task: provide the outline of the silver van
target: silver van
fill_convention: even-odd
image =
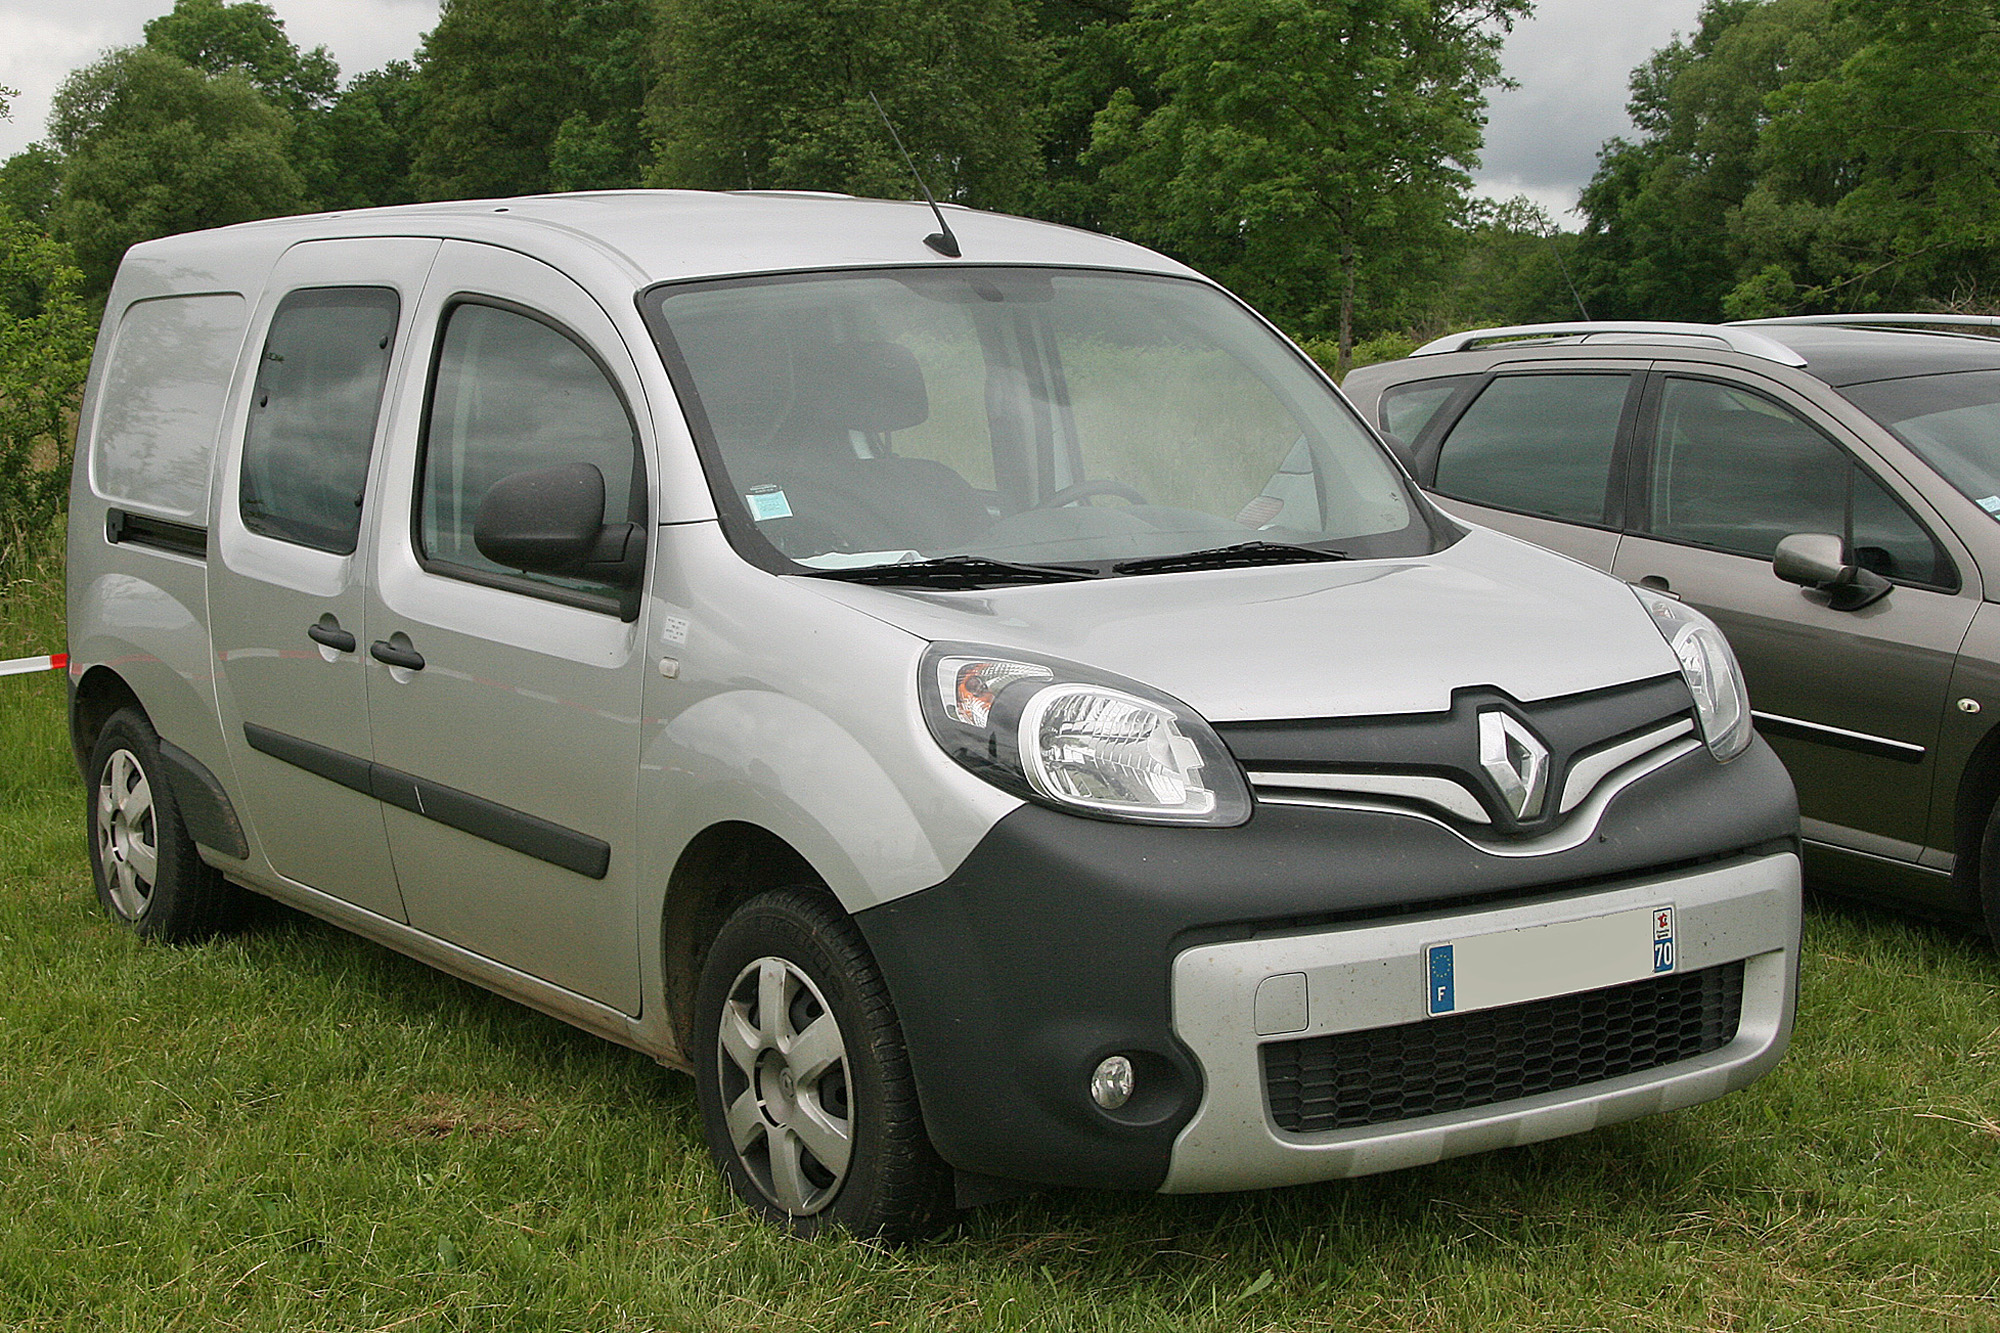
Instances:
[[[1753,728],[1729,647],[1698,612],[1507,536],[1456,522],[1428,501],[1314,365],[1227,292],[1164,256],[1083,231],[963,210],[817,196],[636,192],[442,204],[256,223],[135,246],[112,289],[82,414],[71,508],[69,684],[99,896],[143,936],[190,940],[228,925],[245,889],[273,897],[695,1074],[711,1150],[737,1193],[781,1225],[903,1237],[1026,1182],[1214,1192],[1370,1173],[1574,1132],[1719,1096],[1769,1070],[1790,1036],[1799,932],[1798,821],[1791,784]]]

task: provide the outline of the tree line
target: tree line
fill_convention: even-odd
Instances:
[[[878,100],[938,198],[1118,233],[1169,251],[1222,278],[1301,337],[1324,340],[1342,361],[1356,342],[1407,328],[1477,291],[1484,305],[1534,299],[1510,276],[1472,274],[1479,238],[1545,252],[1548,222],[1517,209],[1476,212],[1469,198],[1488,92],[1500,82],[1500,45],[1532,0],[449,0],[412,57],[344,81],[327,50],[300,51],[260,0],[182,0],[144,26],[144,40],[72,73],[55,96],[46,139],[0,166],[0,205],[71,247],[90,294],[103,294],[125,247],[152,236],[285,213],[468,197],[607,188],[808,189],[910,198],[918,191],[883,122]]]
[[[60,412],[81,382],[94,316],[126,247],[154,236],[295,212],[471,197],[638,186],[825,190],[909,198],[917,189],[883,122],[884,111],[939,198],[1113,232],[1181,257],[1245,295],[1337,371],[1453,328],[1576,317],[1707,319],[1888,308],[1991,310],[2000,276],[2000,0],[1706,0],[1697,25],[1632,72],[1633,138],[1608,141],[1580,204],[1581,229],[1561,232],[1527,200],[1495,205],[1470,198],[1489,92],[1501,85],[1500,48],[1532,0],[448,0],[413,56],[345,80],[326,49],[300,50],[261,0],[177,0],[128,46],[70,74],[55,97],[44,139],[0,165],[0,516],[60,505]]]

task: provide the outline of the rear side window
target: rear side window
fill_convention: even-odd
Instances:
[[[206,523],[210,476],[223,405],[247,324],[247,302],[234,293],[151,299],[131,305],[120,321],[99,395],[90,451],[91,476],[95,492],[113,503],[145,513]]]
[[[1551,518],[1595,524],[1604,524],[1614,455],[1631,376],[1623,374],[1545,374],[1496,378],[1461,416],[1441,446],[1434,486],[1444,495],[1474,503]]]
[[[1382,429],[1406,442],[1415,443],[1436,414],[1470,378],[1461,376],[1446,379],[1419,381],[1394,386],[1383,391],[1378,403],[1378,415]]]
[[[239,509],[245,526],[253,532],[339,555],[350,555],[356,548],[364,489],[400,310],[398,293],[388,288],[316,288],[291,292],[277,308],[257,370],[242,463]]]
[[[485,304],[462,303],[448,312],[426,415],[418,514],[419,549],[427,562],[510,584],[526,582],[591,593],[616,591],[595,580],[519,572],[494,563],[476,549],[472,528],[481,503],[492,486],[511,475],[578,461],[596,466],[605,481],[605,524],[644,523],[646,511],[637,431],[620,395],[596,359],[568,334],[526,313]]]
[[[1653,535],[1767,560],[1783,537],[1799,532],[1841,535],[1858,563],[1889,578],[1937,587],[1955,583],[1955,574],[1927,532],[1876,479],[1824,435],[1780,405],[1751,392],[1711,382],[1669,378],[1662,389],[1658,433],[1651,467],[1649,514]]]

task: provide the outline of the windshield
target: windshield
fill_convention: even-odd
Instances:
[[[1906,378],[1849,386],[1842,393],[1881,424],[1893,431],[1950,484],[2000,520],[2000,370],[1982,370]]]
[[[1426,510],[1382,451],[1315,371],[1236,302],[1200,282],[1126,274],[1038,269],[920,268],[686,284],[655,289],[643,304],[701,444],[725,523],[739,551],[769,568],[860,570],[964,556],[1109,574],[1121,562],[1248,544],[1301,545],[1357,556],[1421,553],[1435,545]]]

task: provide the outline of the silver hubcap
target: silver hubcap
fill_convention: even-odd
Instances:
[[[109,756],[98,784],[94,829],[100,863],[114,908],[126,918],[137,920],[148,906],[157,876],[158,848],[155,808],[149,782],[135,755],[121,748]]]
[[[847,1172],[852,1148],[850,1090],[843,1038],[837,1023],[812,981],[790,961],[767,956],[745,966],[732,985],[722,1013],[718,1041],[720,1075],[728,1129],[737,1155],[765,1197],[794,1217],[815,1214],[831,1204]]]

